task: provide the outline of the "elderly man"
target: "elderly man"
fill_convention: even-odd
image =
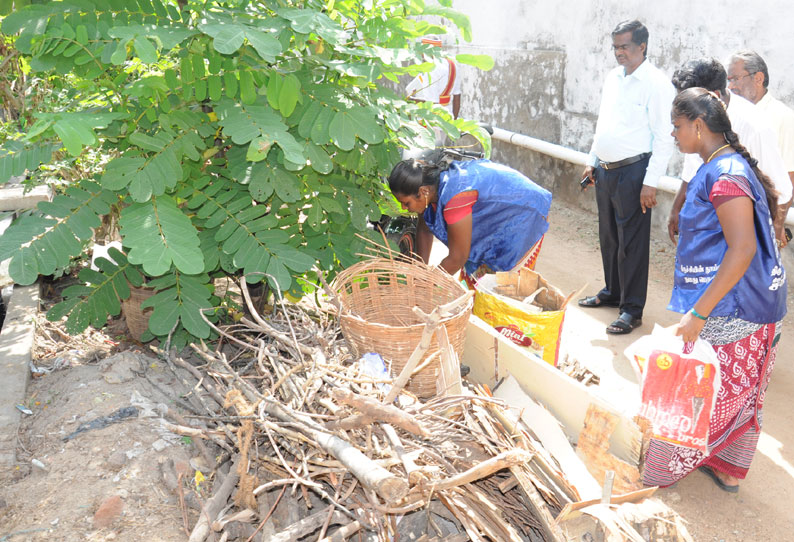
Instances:
[[[734,132],[738,135],[741,143],[758,162],[760,169],[770,177],[779,193],[778,199],[779,205],[784,205],[792,199],[792,184],[778,149],[777,135],[758,110],[757,106],[745,99],[727,91],[727,74],[721,63],[713,58],[701,58],[687,63],[674,72],[672,82],[678,92],[693,87],[701,87],[714,92],[726,105],[726,109]],[[702,159],[696,154],[686,154],[681,175],[684,182],[679,189],[668,220],[668,229],[671,240],[676,243],[675,236],[678,232],[678,216],[686,196],[686,184],[693,177],[702,163]],[[782,238],[782,221],[778,220],[775,225],[778,236]]]
[[[619,308],[619,316],[605,331],[614,334],[625,334],[640,326],[647,293],[651,212],[656,203],[656,188],[659,178],[665,173],[673,148],[670,113],[675,91],[667,76],[647,60],[648,29],[637,20],[620,23],[612,32],[612,48],[619,66],[608,73],[604,84],[595,135],[584,176],[595,184],[599,221],[599,234],[606,286],[596,295],[579,300],[579,305],[585,307],[611,306]]]
[[[794,111],[772,96],[768,91],[769,75],[767,66],[762,57],[753,51],[740,51],[731,56],[727,78],[729,89],[733,92],[754,103],[776,133],[778,146],[791,183],[794,183]],[[782,224],[791,201],[784,205],[780,205],[780,213],[776,225],[776,233],[780,245],[785,245],[786,240],[782,233]]]

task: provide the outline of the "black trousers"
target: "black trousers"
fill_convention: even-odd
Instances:
[[[596,199],[599,217],[599,235],[606,286],[597,294],[604,301],[619,302],[621,311],[641,319],[647,295],[651,214],[650,208],[643,215],[640,203],[640,195],[649,157],[633,164],[612,170],[607,170],[599,166],[595,170]]]

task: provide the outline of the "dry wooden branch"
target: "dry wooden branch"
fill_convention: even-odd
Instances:
[[[420,437],[426,438],[431,435],[430,431],[420,422],[413,416],[404,411],[390,404],[382,404],[375,399],[354,393],[348,389],[338,388],[332,391],[332,397],[339,402],[352,406],[365,416],[371,419],[392,424]]]
[[[402,463],[408,476],[409,485],[413,486],[428,478],[428,474],[425,469],[417,465],[411,455],[407,453],[395,430],[389,424],[383,424],[382,427],[385,433],[392,444],[392,448]]]
[[[215,457],[201,440],[195,440],[193,442],[208,465],[214,467],[215,465]],[[166,408],[165,415],[175,421],[180,427],[184,427],[195,430],[181,415],[171,408]],[[202,435],[201,438],[211,438],[208,431],[206,436]],[[222,435],[224,433],[220,432],[218,433]]]
[[[159,421],[164,428],[173,433],[180,435],[204,439],[211,439],[211,434],[218,435],[223,435],[223,433],[219,431],[214,431],[214,432],[187,426],[177,425],[163,420]]]
[[[433,486],[435,490],[440,490],[451,489],[480,479],[488,476],[500,470],[524,464],[530,461],[533,454],[525,450],[517,449],[513,449],[500,453],[500,454],[478,464],[464,472],[452,477],[437,483]]]
[[[319,542],[344,542],[349,537],[355,534],[361,530],[362,526],[360,522],[354,521],[340,528],[330,536],[320,539]]]
[[[219,533],[228,523],[234,522],[251,523],[253,520],[256,514],[253,510],[245,509],[229,516],[225,516],[213,522],[211,526],[212,530]]]
[[[331,523],[338,524],[345,521],[345,515],[338,511],[334,510],[332,506],[306,517],[299,521],[294,523],[271,538],[269,542],[292,542],[305,536],[321,528],[330,511],[331,513]]]
[[[527,506],[532,512],[534,517],[540,522],[542,531],[548,542],[566,542],[566,537],[555,521],[549,509],[548,505],[532,483],[526,471],[517,466],[511,468],[511,471],[518,481],[527,499]]]
[[[345,431],[356,429],[361,429],[370,425],[376,421],[375,419],[363,414],[356,414],[337,420],[326,423],[327,430],[334,431],[340,430]]]
[[[441,318],[439,309],[434,309],[427,318],[420,341],[411,355],[383,401],[384,404],[390,404],[395,400],[409,380],[413,372],[425,353],[429,348],[436,329]],[[414,312],[421,314],[418,308],[414,307]]]
[[[394,475],[374,462],[349,443],[317,426],[313,422],[303,419],[276,402],[266,398],[261,404],[260,408],[265,412],[283,421],[293,423],[296,429],[314,440],[318,446],[341,462],[365,487],[374,490],[378,495],[389,503],[398,501],[404,497],[408,490],[408,483],[403,479]]]
[[[219,407],[222,407],[224,403],[224,399],[211,382],[207,381],[204,375],[202,375],[198,369],[180,357],[178,356],[170,356],[175,365],[183,368],[192,374],[197,379],[212,398],[217,403]],[[158,351],[157,347],[150,346],[154,351]]]
[[[211,530],[211,524],[225,506],[238,482],[239,477],[237,473],[238,468],[239,456],[234,462],[228,474],[214,495],[205,504],[204,509],[192,531],[188,542],[203,542],[207,537]]]
[[[455,313],[459,307],[467,304],[474,293],[472,290],[457,299],[445,305],[437,307],[429,314],[425,313],[417,307],[413,307],[413,312],[426,324],[419,343],[409,358],[405,366],[398,377],[394,382],[391,389],[387,394],[383,401],[384,404],[391,404],[399,394],[407,383],[425,352],[429,349],[433,337],[441,319]]]

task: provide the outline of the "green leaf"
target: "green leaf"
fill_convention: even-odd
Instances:
[[[71,155],[76,156],[81,154],[83,145],[91,145],[96,143],[96,138],[92,130],[76,120],[68,121],[64,120],[60,120],[54,123],[53,128]]]
[[[14,145],[10,142],[7,142],[0,151],[0,185],[4,184],[13,176],[23,175],[26,170],[33,171],[37,169],[40,164],[50,162],[54,151],[58,149],[59,145],[48,143],[27,146],[19,145]]]
[[[170,90],[175,91],[180,85],[177,76],[176,71],[172,68],[170,68],[164,71],[164,78],[167,85]]]
[[[278,110],[280,106],[280,102],[279,98],[284,79],[283,75],[277,72],[273,72],[270,76],[267,88],[267,99],[269,104],[273,109]]]
[[[107,213],[110,209],[110,203],[115,201],[115,197],[112,193],[102,190],[96,183],[84,180],[70,189],[68,196],[60,196],[52,202],[40,202],[39,209],[46,214],[49,210],[58,218],[54,219],[35,215],[22,217],[13,223],[0,238],[0,253],[3,259],[11,258],[9,270],[11,276],[18,284],[31,284],[39,274],[52,274],[59,268],[66,268],[72,259],[82,251],[84,241],[92,237],[93,229],[102,225],[98,215]]]
[[[323,145],[330,142],[330,125],[336,114],[334,110],[330,107],[323,107],[316,119],[311,130],[311,138],[317,145]]]
[[[173,299],[163,302],[161,297],[161,302],[156,305],[149,317],[148,327],[156,335],[162,336],[167,335],[174,329],[179,319],[181,308],[179,304]]]
[[[300,81],[292,74],[288,74],[283,80],[278,98],[279,109],[284,117],[289,117],[294,110],[300,96]]]
[[[223,76],[224,80],[224,84],[226,91],[226,97],[232,99],[236,98],[238,87],[238,81],[237,77],[234,72],[225,72]]]
[[[494,59],[489,55],[458,54],[455,58],[457,62],[464,64],[473,66],[484,71],[490,71],[494,66]]]
[[[108,253],[113,261],[103,258],[96,260],[101,271],[94,271],[88,268],[83,268],[77,276],[84,285],[68,287],[64,292],[64,301],[54,306],[47,314],[47,318],[52,321],[58,320],[68,313],[66,324],[66,331],[73,334],[82,332],[90,325],[97,327],[103,326],[109,316],[116,316],[121,312],[120,299],[126,299],[131,295],[125,273],[131,270],[125,255],[113,247]]]
[[[312,101],[304,111],[298,126],[298,133],[303,138],[310,138],[312,128],[323,106],[317,101]]]
[[[245,39],[245,30],[242,26],[230,25],[224,25],[215,35],[212,45],[218,52],[225,55],[229,55],[235,52],[242,46]]]
[[[329,197],[324,196],[320,196],[318,199],[323,208],[328,212],[335,212],[341,214],[345,213],[341,205],[336,199]]]
[[[124,117],[124,113],[70,113],[43,113],[38,116],[43,121],[54,121],[52,127],[72,156],[78,156],[82,151],[83,146],[94,145],[97,141],[94,130],[98,128],[105,128],[114,120]]]
[[[271,255],[270,259],[269,259],[266,271],[267,280],[274,289],[281,291],[287,290],[290,288],[292,281],[289,271],[283,261],[276,257]]]
[[[278,258],[284,265],[297,272],[303,272],[307,271],[313,267],[315,263],[315,259],[311,256],[303,252],[288,245],[276,245],[270,247],[274,257]]]
[[[233,23],[227,19],[209,15],[206,21],[202,22],[198,25],[200,30],[213,38],[213,46],[215,50],[222,54],[233,54],[241,47],[244,41],[246,33],[246,27]]]
[[[8,269],[10,275],[15,279],[13,280],[21,285],[29,285],[36,281],[39,274],[39,270],[37,261],[34,250],[30,247],[23,247],[11,261]]]
[[[76,35],[75,37],[76,41],[82,45],[88,45],[89,40],[88,39],[88,34],[86,26],[81,24],[75,29]]]
[[[257,165],[252,173],[251,183],[249,189],[253,198],[257,201],[266,201],[274,191],[282,201],[288,203],[297,201],[300,196],[301,183],[297,176],[285,170],[278,166],[267,163],[262,163]]]
[[[101,180],[103,187],[116,191],[128,188],[134,200],[140,202],[148,200],[152,195],[156,196],[164,194],[167,189],[172,189],[183,176],[182,159],[184,155],[195,161],[200,158],[199,150],[205,149],[205,144],[193,130],[180,133],[178,137],[174,138],[163,131],[151,136],[137,132],[130,135],[130,141],[147,150],[156,151],[146,158],[138,157],[131,152],[129,156],[122,156],[111,161],[107,166]],[[195,117],[186,117],[190,122],[179,121],[183,126],[195,129]],[[163,115],[160,121],[169,121],[177,118]]]
[[[322,207],[317,200],[305,211],[307,221],[313,228],[317,228],[321,223],[324,217],[324,213]]]
[[[312,169],[321,174],[329,174],[333,169],[333,163],[331,158],[322,147],[316,145],[310,142],[306,142],[304,153],[310,162]]]
[[[141,61],[146,64],[151,64],[157,62],[158,59],[156,50],[149,41],[149,40],[141,36],[137,36],[133,42],[136,52]]]
[[[234,142],[239,145],[248,143],[260,136],[260,143],[271,141],[280,146],[289,161],[296,164],[305,163],[306,158],[303,154],[303,148],[289,132],[280,115],[276,114],[268,105],[253,105],[235,104],[229,100],[223,100],[216,108],[219,118],[219,122],[223,127],[224,135],[231,137]],[[260,146],[248,151],[253,156],[259,156],[255,153],[263,153],[264,149]]]
[[[282,52],[281,43],[274,37],[271,34],[249,28],[245,30],[245,35],[251,45],[263,60],[271,63],[275,61],[276,56]]]
[[[426,4],[422,15],[437,15],[445,18],[455,23],[460,31],[463,38],[466,42],[470,42],[472,39],[472,33],[470,20],[466,15],[449,7],[441,6],[435,6],[428,4]]]
[[[193,69],[193,65],[190,57],[186,56],[180,59],[180,72],[181,78],[183,85],[192,83],[194,79]]]
[[[253,75],[250,71],[245,70],[239,72],[240,92],[240,98],[243,103],[247,105],[253,104],[256,100],[257,96]]]
[[[208,84],[208,91],[210,100],[217,101],[221,99],[223,90],[223,83],[221,77],[217,75],[210,75],[207,82]]]
[[[309,9],[287,8],[282,8],[277,11],[278,15],[290,21],[293,29],[297,32],[304,34],[316,33],[329,43],[336,44],[340,44],[345,40],[347,35],[338,23],[334,21],[325,13]]]
[[[342,150],[352,150],[355,144],[356,135],[354,122],[348,113],[344,111],[340,111],[335,114],[329,126],[329,134],[334,144]]]
[[[380,143],[383,139],[383,131],[374,117],[363,108],[355,107],[348,110],[340,111],[336,113],[329,127],[329,133],[334,144],[342,150],[350,150],[354,148],[356,136],[371,144],[375,144]]]
[[[123,64],[127,57],[127,45],[131,39],[124,39],[119,41],[117,46],[110,58],[110,61],[115,65],[119,65]]]
[[[272,146],[272,140],[259,136],[250,142],[246,156],[246,160],[254,162],[260,162],[266,158]]]
[[[140,264],[149,275],[158,276],[167,272],[172,264],[180,271],[190,274],[202,273],[204,269],[203,255],[199,247],[198,233],[188,217],[178,208],[174,199],[168,196],[160,196],[143,203],[136,203],[122,210],[120,221],[122,235],[125,245],[130,247],[128,258],[131,263]]]

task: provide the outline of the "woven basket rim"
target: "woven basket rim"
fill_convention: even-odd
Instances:
[[[354,313],[346,311],[342,314],[339,314],[338,318],[352,319],[372,327],[380,327],[392,329],[403,329],[407,330],[417,328],[423,328],[427,325],[423,322],[419,322],[415,324],[407,325],[395,325],[369,321],[362,317]],[[457,318],[461,313],[466,311],[471,306],[473,306],[474,299],[472,297],[468,302],[460,307],[452,314],[448,316],[440,318],[439,325]]]
[[[452,290],[458,290],[460,294],[450,298],[449,302],[454,301],[467,294],[467,290],[455,278],[439,268],[414,260],[410,261],[398,260],[380,257],[371,257],[356,263],[338,273],[330,285],[333,294],[338,304],[338,317],[347,316],[358,318],[362,321],[367,322],[349,308],[345,307],[340,295],[341,290],[353,279],[361,273],[366,271],[399,272],[417,271],[431,275],[436,279],[443,282],[440,286],[449,288],[451,294],[456,293]],[[409,328],[415,325],[424,326],[420,323],[407,326],[391,326],[389,327]],[[458,311],[464,310],[465,306]],[[376,324],[386,326],[386,324]],[[372,325],[377,325],[369,322]]]

